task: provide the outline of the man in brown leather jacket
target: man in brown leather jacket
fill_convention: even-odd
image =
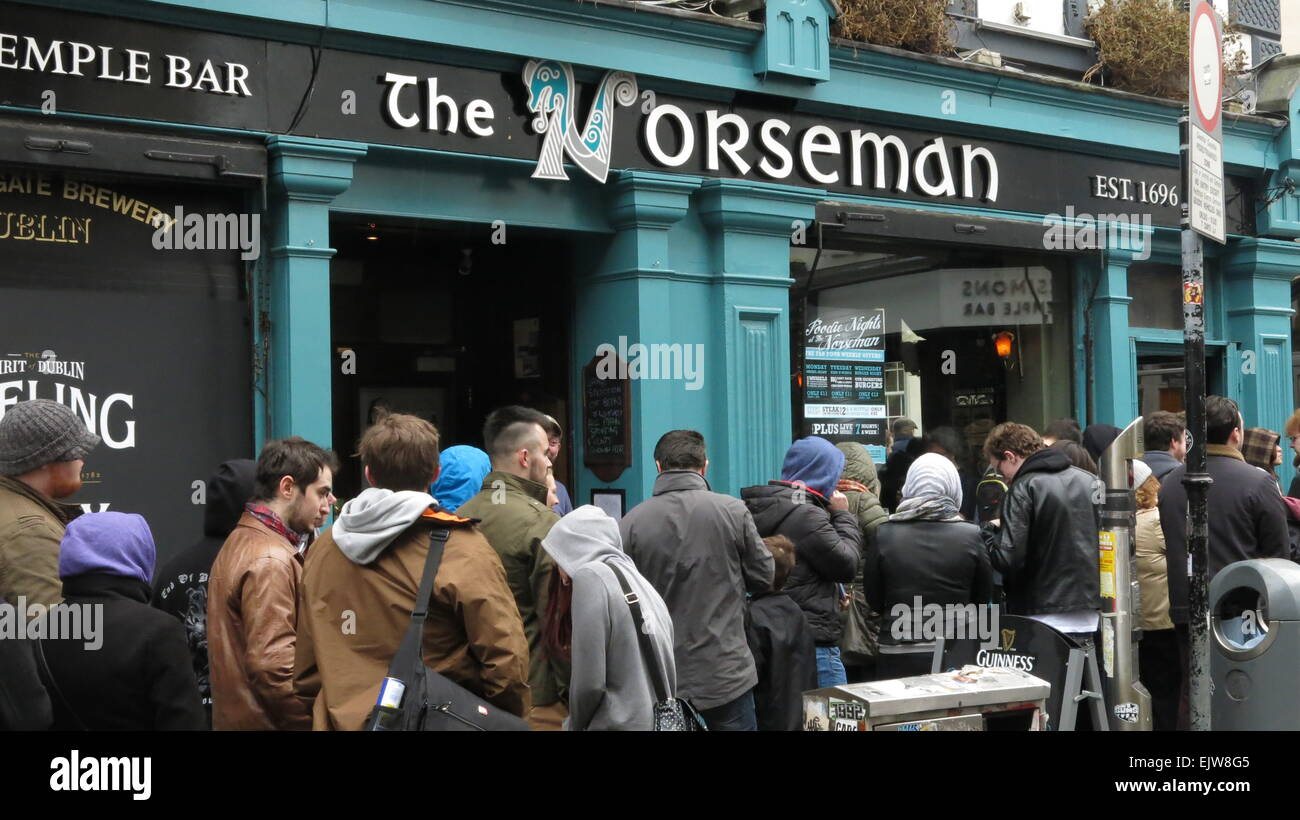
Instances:
[[[338,466],[335,455],[299,437],[268,441],[259,457],[256,469],[256,492],[214,562],[209,577],[207,626],[214,730],[310,730],[312,703],[294,694],[293,671],[298,614],[297,607],[304,555],[316,528],[324,523],[333,502],[332,481]]]
[[[345,505],[333,526],[313,546],[302,576],[294,686],[302,697],[314,700],[313,728],[319,730],[361,730],[375,704],[381,683],[407,629],[435,528],[450,529],[433,586],[424,630],[423,659],[432,669],[505,710],[524,718],[530,712],[529,653],[522,622],[500,558],[470,519],[439,508],[427,491],[439,469],[438,433],[430,422],[407,414],[391,414],[377,421],[362,437],[359,449],[369,487]]]

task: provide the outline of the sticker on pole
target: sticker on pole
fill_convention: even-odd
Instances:
[[[1189,44],[1188,103],[1190,112],[1188,133],[1187,174],[1189,192],[1187,197],[1189,224],[1194,231],[1221,243],[1226,243],[1226,224],[1222,146],[1222,101],[1224,86],[1222,51],[1222,35],[1216,14],[1209,0],[1200,0],[1192,10],[1189,23]]]
[[[1109,531],[1099,531],[1099,540],[1100,596],[1114,599],[1116,597],[1115,580],[1115,548],[1116,542],[1114,533]]]
[[[1138,722],[1139,712],[1139,706],[1135,703],[1120,703],[1115,705],[1113,711],[1116,718],[1122,722],[1135,724]]]

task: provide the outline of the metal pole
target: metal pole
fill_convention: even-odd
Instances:
[[[1183,197],[1181,226],[1185,372],[1185,403],[1188,431],[1193,435],[1193,445],[1187,455],[1184,483],[1188,502],[1186,547],[1190,558],[1189,601],[1190,655],[1189,666],[1190,723],[1193,731],[1211,730],[1211,712],[1208,593],[1208,490],[1212,480],[1206,471],[1205,370],[1203,239],[1189,225],[1189,113],[1186,107],[1179,122]]]
[[[1109,722],[1113,731],[1150,731],[1152,727],[1151,696],[1139,679],[1139,642],[1136,623],[1140,622],[1140,593],[1137,578],[1134,531],[1136,510],[1134,493],[1130,486],[1130,462],[1144,453],[1143,418],[1139,416],[1125,428],[1100,457],[1100,475],[1106,486],[1099,543],[1100,548],[1101,594],[1104,600],[1102,615],[1102,653],[1108,681]]]

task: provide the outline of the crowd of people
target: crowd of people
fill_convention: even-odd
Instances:
[[[706,439],[691,429],[666,431],[653,449],[656,478],[650,496],[616,520],[595,505],[573,507],[567,489],[553,478],[563,430],[554,418],[527,407],[505,406],[487,416],[482,446],[442,447],[435,425],[411,414],[378,413],[357,447],[367,489],[335,508],[336,454],[296,436],[267,442],[257,459],[224,462],[208,482],[203,536],[159,569],[149,524],[139,514],[85,513],[60,501],[78,490],[83,460],[100,442],[69,409],[50,400],[14,405],[0,420],[0,598],[9,603],[102,605],[103,646],[40,637],[0,640],[0,727],[25,729],[358,730],[365,727],[413,612],[432,543],[443,544],[423,619],[422,657],[429,668],[537,730],[649,730],[665,696],[681,699],[715,732],[802,729],[802,692],[821,687],[928,672],[934,643],[894,627],[899,604],[985,604],[1037,619],[1090,647],[1099,625],[1100,459],[1120,430],[1057,419],[1041,432],[1013,421],[997,425],[978,443],[945,426],[923,433],[907,418],[895,421],[882,472],[863,445],[801,437],[786,451],[779,476],[732,496],[712,491]],[[1156,729],[1187,728],[1188,633],[1185,467],[1188,439],[1182,416],[1160,411],[1145,418],[1146,454],[1132,464],[1141,609],[1141,677],[1152,693]],[[1211,576],[1233,561],[1263,557],[1300,558],[1300,478],[1284,497],[1274,469],[1281,461],[1280,434],[1246,425],[1234,401],[1214,395],[1206,399]],[[1300,466],[1299,410],[1284,429]]]

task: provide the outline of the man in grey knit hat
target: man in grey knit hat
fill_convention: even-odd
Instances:
[[[57,502],[80,489],[83,459],[100,441],[70,409],[52,400],[39,399],[17,404],[0,415],[0,598],[16,604],[21,596],[28,603],[51,605],[62,601],[62,586],[58,571],[59,548],[67,523],[82,512],[78,507]]]

